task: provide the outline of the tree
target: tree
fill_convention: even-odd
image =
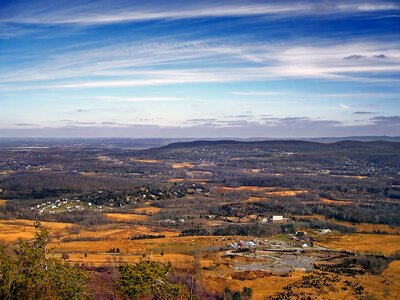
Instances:
[[[253,292],[252,288],[248,287],[244,287],[242,291],[242,295],[246,298],[244,299],[251,299],[252,295],[253,297]]]
[[[49,239],[49,231],[43,227],[40,222],[35,222],[36,234],[35,238],[32,242],[20,241],[17,247],[12,252],[7,246],[1,246],[0,251],[0,298],[5,300],[12,299],[82,299],[89,298],[89,294],[86,290],[86,283],[87,277],[85,272],[75,267],[69,266],[66,262],[46,256],[46,249]]]
[[[119,266],[120,277],[118,281],[118,285],[123,293],[132,299],[140,299],[140,297],[148,297],[155,300],[180,299],[189,299],[189,293],[186,287],[182,284],[178,283],[176,284],[168,282],[168,276],[172,267],[171,263],[163,264],[154,261],[146,260],[142,260],[135,264],[130,264],[124,263]]]

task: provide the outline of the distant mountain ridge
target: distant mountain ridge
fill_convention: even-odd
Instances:
[[[242,143],[248,143],[252,144],[268,142],[283,142],[300,143],[297,145],[302,145],[302,142],[325,143],[323,144],[345,141],[353,141],[368,142],[377,141],[400,142],[400,136],[352,136],[348,137],[331,137],[309,138],[264,138],[256,137],[244,139],[245,138],[229,138],[225,137],[217,138],[0,138],[0,147],[42,146],[51,147],[84,145],[83,146],[120,148],[147,149],[167,146],[171,144],[182,145],[186,145],[186,143],[195,143],[199,145],[202,143],[209,146],[212,141],[215,145],[222,144],[238,145]]]
[[[341,148],[354,147],[358,147],[386,145],[400,146],[400,139],[397,141],[393,141],[375,140],[369,141],[347,140],[341,140],[329,143],[325,141],[325,143],[316,141],[296,140],[274,140],[252,141],[228,140],[201,140],[185,142],[181,142],[171,143],[164,146],[158,148],[160,149],[188,148],[201,147],[226,146],[251,146],[255,147],[260,146],[274,146],[278,147],[283,146],[290,146],[312,148],[320,148],[337,147]]]

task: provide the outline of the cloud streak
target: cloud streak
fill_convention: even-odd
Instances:
[[[398,83],[396,78],[387,76],[400,73],[400,42],[380,42],[366,41],[342,43],[341,44],[316,42],[301,46],[292,43],[273,45],[260,42],[251,42],[241,41],[236,43],[218,40],[194,40],[190,41],[126,43],[118,45],[86,50],[73,51],[52,56],[39,61],[30,67],[16,67],[14,71],[0,74],[0,90],[37,89],[81,89],[111,87],[127,87],[150,86],[192,83],[232,82],[243,81],[264,81],[282,79],[315,79],[333,81],[373,82]],[[282,96],[280,92],[233,92],[239,96]],[[368,59],[343,59],[347,54],[356,52],[361,54]],[[373,57],[383,52],[388,57],[384,60]]]
[[[286,3],[276,1],[267,3],[247,1],[236,2],[232,1],[226,3],[214,1],[191,2],[185,1],[152,1],[148,4],[124,1],[103,1],[94,2],[70,1],[57,1],[58,5],[47,1],[39,1],[31,2],[22,9],[19,3],[7,6],[3,11],[2,23],[44,24],[49,25],[73,25],[88,26],[130,22],[138,22],[160,20],[172,20],[202,18],[267,16],[282,18],[287,18],[295,16],[314,15],[342,15],[358,13],[367,13],[383,11],[389,12],[399,10],[400,6],[397,2],[369,1],[363,1],[351,3],[344,1],[339,1],[317,4],[312,1],[302,1]]]
[[[127,97],[107,96],[97,96],[96,99],[107,102],[162,102],[177,101],[181,101],[188,100],[190,99],[179,97]]]
[[[224,137],[235,138],[245,137],[284,138],[314,137],[331,136],[350,136],[377,135],[398,135],[400,128],[400,116],[389,116],[391,117],[378,116],[371,119],[371,123],[363,125],[352,126],[346,125],[339,121],[331,120],[318,120],[305,117],[277,118],[272,118],[263,123],[248,122],[241,120],[218,123],[211,121],[204,120],[206,123],[196,123],[191,125],[181,126],[137,125],[118,124],[111,122],[105,122],[99,126],[94,126],[87,122],[77,122],[72,126],[54,128],[0,129],[0,137],[67,137],[72,138],[103,137],[118,137],[133,138],[160,137],[167,138],[171,137],[176,138],[182,137],[203,138],[220,138]]]

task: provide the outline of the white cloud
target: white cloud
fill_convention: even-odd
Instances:
[[[186,1],[154,1],[150,3],[131,1],[99,1],[93,2],[57,1],[57,5],[47,1],[35,1],[25,5],[23,10],[19,5],[5,7],[2,22],[13,23],[51,24],[96,25],[113,23],[147,21],[145,20],[168,20],[213,17],[224,17],[235,16],[239,17],[250,16],[263,16],[288,17],[302,15],[331,14],[336,16],[342,14],[378,11],[391,11],[400,9],[400,4],[393,2],[374,1],[350,3],[346,1],[329,1],[328,4],[311,1],[293,2],[277,2],[263,3],[250,1],[246,2],[230,2],[224,3],[213,1],[190,2]]]
[[[255,92],[251,91],[236,91],[230,93],[235,96],[252,97],[260,97],[258,98],[267,97],[300,97],[304,98],[333,99],[353,99],[357,98],[370,99],[395,98],[399,97],[398,93],[345,93],[328,93],[308,92],[292,91],[294,92],[282,91],[259,91]]]
[[[317,79],[368,82],[399,82],[392,74],[400,74],[400,42],[377,42],[364,40],[344,43],[309,41],[306,46],[291,43],[283,44],[272,44],[242,40],[234,42],[225,40],[153,41],[139,43],[129,42],[116,45],[82,50],[72,49],[68,52],[50,55],[29,67],[15,67],[15,71],[5,72],[0,75],[0,90],[64,88],[128,87],[190,83],[215,82],[260,81],[282,79]],[[345,58],[356,54],[366,58],[354,60]],[[377,55],[385,55],[385,59],[376,58]],[[269,93],[263,96],[277,95]]]
[[[100,97],[96,97],[96,99],[107,102],[160,102],[177,101],[181,101],[188,100],[187,98],[173,97],[127,97],[107,96],[98,96]]]

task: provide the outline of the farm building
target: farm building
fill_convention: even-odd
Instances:
[[[273,222],[280,222],[284,220],[283,216],[281,216],[275,215],[277,216],[272,216],[272,218],[271,218]]]

